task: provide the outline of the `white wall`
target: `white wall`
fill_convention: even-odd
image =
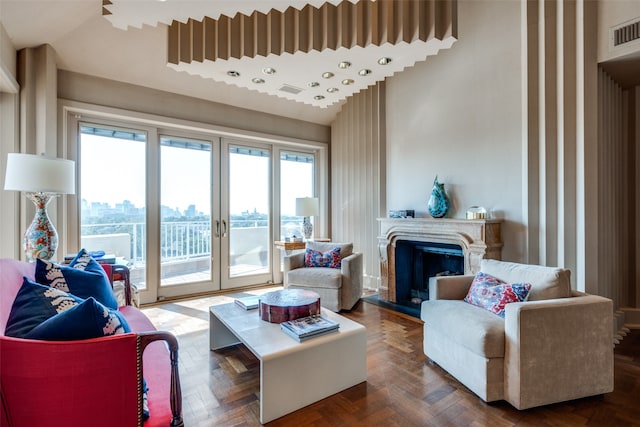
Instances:
[[[473,205],[481,205],[498,217],[505,218],[502,235],[504,240],[503,259],[523,261],[525,257],[523,206],[523,142],[521,47],[520,31],[521,19],[520,2],[488,1],[477,2],[463,1],[458,4],[459,39],[451,48],[387,80],[387,209],[415,209],[417,217],[428,217],[427,202],[435,175],[443,182],[453,204],[448,217],[464,218],[466,209]]]

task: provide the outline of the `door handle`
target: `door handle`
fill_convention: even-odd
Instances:
[[[226,220],[222,220],[223,230],[223,237],[226,237],[227,235],[227,224]]]
[[[218,220],[216,220],[216,228],[215,237],[220,237],[220,221]]]

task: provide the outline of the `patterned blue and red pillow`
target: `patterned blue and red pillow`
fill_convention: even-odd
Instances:
[[[525,283],[510,284],[504,282],[499,279],[485,273],[479,272],[476,275],[464,300],[468,303],[485,309],[503,318],[505,317],[505,306],[510,303],[527,301],[531,288],[531,284]]]
[[[305,249],[305,267],[320,267],[337,268],[341,268],[341,250],[338,246],[329,251],[323,253],[310,248]]]
[[[39,259],[36,260],[35,277],[37,283],[49,286],[74,295],[83,299],[94,297],[97,301],[111,309],[117,310],[118,303],[113,291],[110,281],[101,265],[91,257],[85,249],[81,249],[68,266],[63,265]]]
[[[77,340],[108,336],[130,332],[130,328],[123,316],[116,310],[111,309],[105,306],[92,297],[84,299],[58,289],[36,283],[25,277],[12,306],[5,332],[7,336],[30,339],[51,340]]]
[[[118,306],[110,282],[103,269],[83,248],[67,267],[38,259],[35,268],[35,282],[24,277],[23,283],[14,300],[5,331],[5,335],[20,338],[59,340],[72,340],[92,338],[130,332],[125,319],[117,310]],[[31,335],[36,328],[37,334]]]

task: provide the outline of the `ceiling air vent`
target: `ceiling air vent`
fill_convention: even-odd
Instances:
[[[281,91],[286,92],[292,94],[298,94],[304,90],[290,85],[284,84],[283,86],[278,89]]]
[[[612,28],[612,36],[613,46],[617,47],[635,40],[640,39],[640,17],[632,22],[622,24],[618,26]]]

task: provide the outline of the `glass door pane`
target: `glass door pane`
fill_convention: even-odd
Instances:
[[[265,283],[272,280],[271,271],[271,262],[270,201],[271,196],[270,161],[270,153],[267,149],[235,145],[227,145],[228,161],[228,177],[226,210],[222,219],[222,247],[226,252],[224,257],[227,273],[223,278],[222,288],[254,284]]]
[[[281,202],[280,209],[281,221],[280,234],[280,240],[293,237],[302,237],[303,233],[302,226],[303,218],[296,216],[296,198],[303,197],[313,197],[314,193],[314,167],[315,159],[313,154],[299,153],[283,151],[280,156],[280,198]]]
[[[161,178],[160,226],[161,287],[183,287],[179,290],[175,288],[173,294],[200,292],[212,289],[212,217],[211,213],[212,203],[212,147],[210,142],[165,136],[160,136]],[[198,286],[184,286],[200,282]],[[162,295],[166,296],[167,292],[163,290]]]
[[[115,256],[116,262],[128,265],[131,270],[131,281],[143,291],[146,287],[146,166],[146,150],[147,136],[145,132],[107,127],[107,126],[84,123],[80,125],[80,186],[80,195],[81,211],[80,220],[81,246],[89,251],[104,252],[106,256]]]

